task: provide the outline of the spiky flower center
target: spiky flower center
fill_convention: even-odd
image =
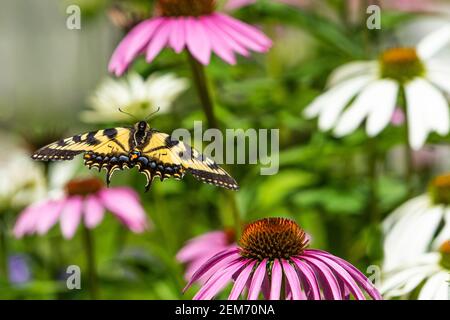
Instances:
[[[398,81],[404,83],[415,78],[424,74],[425,69],[423,64],[414,48],[393,48],[387,50],[381,54],[380,59],[379,58],[380,64],[381,76],[384,78],[390,78]]]
[[[450,270],[450,240],[446,240],[440,247],[439,250],[441,254],[441,262],[440,262],[443,267]]]
[[[158,0],[157,7],[161,16],[174,16],[176,17],[181,16],[194,16],[196,17],[213,13],[215,10],[215,0]]]
[[[450,174],[444,174],[446,175],[441,175],[433,179],[430,185],[429,189],[431,198],[433,203],[436,204],[450,205]]]
[[[85,196],[96,193],[101,189],[103,188],[103,184],[99,179],[95,178],[88,178],[86,179],[75,179],[70,181],[66,184],[65,189],[67,194],[72,196],[76,195]]]
[[[240,254],[245,257],[260,260],[267,258],[271,260],[278,258],[282,258],[286,259],[301,254],[308,245],[309,239],[306,233],[292,220],[284,218],[268,218],[256,221],[246,226],[239,241],[241,249]]]

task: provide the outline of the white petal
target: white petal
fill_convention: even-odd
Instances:
[[[336,123],[340,114],[350,101],[365,85],[369,83],[370,79],[369,77],[363,77],[359,78],[356,78],[343,83],[347,85],[339,88],[341,89],[336,91],[329,97],[319,117],[319,129],[323,131],[330,130]]]
[[[405,85],[405,91],[407,107],[407,112],[409,142],[412,148],[416,150],[421,148],[424,144],[429,132],[431,131],[427,118],[428,118],[426,109],[428,104],[427,95],[430,91],[426,81],[420,79],[416,79]]]
[[[369,115],[367,121],[366,129],[369,136],[375,136],[388,125],[391,119],[396,106],[399,85],[395,81],[389,80],[384,80],[378,81],[378,89],[373,93],[378,93],[371,102],[373,106],[372,111]]]
[[[427,202],[416,202],[415,206],[410,206],[408,203],[400,208],[395,212],[396,215],[403,214],[387,231],[384,226],[385,238],[383,245],[384,253],[383,270],[389,271],[414,261],[429,249],[432,239],[443,216],[443,210],[442,206],[431,206],[428,199]]]
[[[336,136],[343,136],[352,132],[359,126],[366,116],[368,116],[367,131],[369,135],[373,136],[380,132],[389,122],[392,116],[397,98],[398,84],[391,80],[378,80],[368,85],[342,115],[337,124],[334,132]]]
[[[450,40],[450,24],[449,24],[431,33],[421,40],[417,47],[417,52],[420,58],[424,60],[428,60],[429,59],[445,46],[447,45]]]
[[[383,280],[379,289],[381,294],[382,294],[386,297],[392,297],[405,295],[411,291],[416,287],[412,286],[419,283],[428,276],[436,271],[436,266],[432,265],[421,265],[419,266],[411,267],[398,272],[394,272],[390,274]],[[413,282],[409,282],[412,278]]]
[[[366,75],[374,75],[377,73],[377,69],[378,63],[375,61],[355,61],[343,65],[335,69],[328,78],[327,83],[327,87],[332,87],[344,81],[357,76]]]
[[[308,105],[304,111],[304,116],[307,118],[312,118],[320,115],[321,117],[327,112],[335,115],[330,118],[337,118],[338,114],[345,106],[357,93],[362,88],[374,78],[371,76],[361,76],[345,81],[334,87],[318,97],[309,105]]]
[[[437,250],[441,244],[445,242],[445,241],[450,239],[450,208],[446,207],[444,212],[444,224],[441,230],[434,240],[432,245],[432,249]]]
[[[449,298],[448,293],[449,283],[450,277],[448,273],[444,271],[435,274],[427,280],[420,292],[418,299],[421,300],[446,300]]]
[[[444,91],[446,91],[448,95],[449,93],[450,95],[450,73],[446,74],[443,72],[430,71],[429,73],[428,71],[427,77],[431,82]]]

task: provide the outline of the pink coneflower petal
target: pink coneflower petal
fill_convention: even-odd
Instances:
[[[236,59],[232,49],[227,43],[215,29],[210,27],[209,17],[201,17],[200,20],[205,27],[208,31],[208,33],[212,50],[221,58],[226,62],[232,65],[236,64]]]
[[[235,248],[231,249],[226,249],[216,254],[216,255],[212,257],[199,268],[194,274],[183,290],[183,292],[187,290],[193,283],[197,281],[209,270],[217,263],[222,260],[233,255],[235,255],[236,256],[239,251],[239,249]]]
[[[211,299],[222,289],[227,285],[230,280],[235,272],[242,268],[245,263],[240,260],[236,260],[229,265],[223,270],[214,274],[192,299],[197,300],[207,300]]]
[[[223,24],[226,24],[230,26],[253,41],[253,42],[257,43],[265,49],[262,50],[267,51],[272,45],[272,41],[267,37],[260,31],[254,27],[240,21],[224,14],[218,13],[214,14],[221,20]]]
[[[128,33],[115,50],[113,54],[108,67],[109,71],[116,74],[116,76],[120,76],[128,67],[128,66],[135,57],[142,52],[152,37],[155,31],[164,20],[161,18],[156,18],[141,22]]]
[[[341,300],[342,298],[339,285],[337,280],[335,276],[329,268],[324,263],[320,261],[314,260],[308,257],[302,256],[302,259],[308,263],[315,271],[315,273],[318,277],[323,289],[325,299],[337,300]]]
[[[48,203],[42,203],[34,205],[28,207],[22,212],[17,221],[14,227],[13,233],[16,238],[21,238],[26,234],[34,232],[34,227],[39,217],[39,213],[41,209],[46,207]]]
[[[218,35],[219,38],[225,43],[233,50],[239,54],[243,56],[248,57],[250,53],[249,52],[248,50],[231,36],[223,30],[216,25],[215,18],[210,16],[205,16],[204,18],[203,16],[203,21],[208,27],[211,31]]]
[[[153,61],[153,60],[167,44],[171,33],[172,26],[171,19],[167,19],[161,18],[165,20],[158,27],[155,31],[155,34],[150,41],[146,50],[146,61],[149,63]]]
[[[282,263],[283,269],[292,292],[292,298],[295,300],[304,300],[307,298],[306,297],[303,292],[300,285],[299,279],[295,270],[290,264],[287,260],[282,259]]]
[[[318,255],[314,256],[314,257],[309,254],[308,255],[308,256],[314,259],[319,260],[330,266],[334,271],[335,269],[335,274],[343,281],[345,285],[345,286],[344,290],[346,287],[357,299],[361,300],[365,300],[365,297],[361,290],[357,285],[353,279],[339,264],[328,258]],[[345,297],[346,293],[341,290]]]
[[[91,229],[96,227],[102,220],[104,216],[104,209],[100,201],[97,196],[93,195],[91,195],[86,198],[85,202],[84,213],[84,222],[86,226],[86,227]]]
[[[281,265],[278,259],[275,259],[272,268],[271,283],[270,300],[279,300],[280,296],[281,287],[283,274]]]
[[[36,226],[36,232],[40,235],[47,233],[50,228],[57,223],[58,219],[65,204],[65,200],[50,200],[46,207],[39,210],[44,214],[41,214]]]
[[[82,214],[82,206],[83,204],[81,196],[73,196],[66,199],[60,218],[60,224],[62,233],[64,238],[69,239],[73,237],[80,222]]]
[[[256,263],[255,261],[252,261],[242,270],[237,278],[230,294],[228,298],[230,300],[237,300],[245,287],[250,276],[252,272],[253,268]]]
[[[182,18],[173,18],[172,23],[172,28],[169,39],[169,43],[176,53],[181,53],[186,44],[186,32],[185,19],[181,17]]]
[[[340,257],[334,256],[324,251],[315,249],[310,249],[309,251],[316,253],[325,257],[331,258],[339,264],[356,280],[358,284],[362,286],[367,293],[375,300],[381,300],[382,298],[378,291],[376,289],[364,275],[355,267]]]
[[[302,273],[302,274],[305,278],[305,279],[309,286],[311,292],[309,293],[314,300],[320,300],[321,297],[319,288],[316,277],[313,270],[310,266],[299,259],[295,258],[291,258],[296,264],[298,267],[298,272]]]
[[[198,18],[188,17],[186,21],[186,43],[190,53],[201,63],[205,65],[209,64],[211,52],[211,46],[209,38],[207,32],[203,26],[202,22]]]
[[[195,238],[187,242],[187,244],[177,253],[176,257],[178,261],[182,262],[186,262],[196,258],[203,255],[211,246],[226,246],[226,240],[223,231],[212,231],[214,232],[209,232],[201,236]]]
[[[240,257],[238,254],[234,254],[236,255],[231,255],[228,257],[223,258],[220,262],[218,262],[207,271],[204,274],[201,278],[200,280],[202,281],[206,281],[207,280],[213,275],[217,272],[221,270],[234,260]]]
[[[99,198],[104,207],[110,211],[126,225],[132,232],[140,233],[146,230],[148,226],[146,215],[140,203],[137,194],[132,189],[126,188],[112,188],[108,189],[102,189],[99,193]]]
[[[267,259],[265,259],[261,261],[259,265],[254,272],[248,293],[248,300],[254,300],[258,299],[259,292],[261,291],[261,287],[266,271],[266,267]]]

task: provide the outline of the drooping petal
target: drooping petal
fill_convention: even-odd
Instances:
[[[186,21],[186,39],[187,47],[189,51],[198,61],[204,65],[208,65],[210,61],[211,49],[211,45],[209,37],[209,31],[203,26],[202,22],[198,18],[188,17]]]
[[[228,298],[228,300],[237,300],[241,294],[248,280],[252,273],[253,268],[256,263],[256,261],[252,261],[248,263],[248,264],[239,274],[232,289]]]
[[[265,50],[269,49],[272,45],[272,41],[265,35],[260,31],[254,27],[247,24],[243,22],[221,13],[215,13],[214,15],[225,24],[229,25],[240,33],[244,35],[248,38],[261,45]]]
[[[222,40],[222,42],[226,44],[235,52],[236,52],[241,55],[246,57],[249,56],[249,52],[246,48],[246,47],[242,45],[231,36],[219,27],[217,25],[215,21],[214,16],[204,16],[206,17],[202,17],[203,21],[204,24]]]
[[[420,58],[424,60],[428,60],[433,56],[440,50],[446,46],[450,41],[450,25],[445,25],[445,26],[431,33],[421,40],[417,47],[417,52]]]
[[[447,103],[443,95],[427,81],[422,79],[417,78],[405,86],[405,91],[407,103],[409,130],[409,135],[411,147],[415,149],[422,147],[429,132],[433,130],[442,135],[448,134],[450,127],[450,117]]]
[[[319,300],[321,299],[320,290],[319,286],[318,281],[314,273],[314,271],[310,266],[299,259],[295,258],[291,258],[296,264],[298,267],[298,271],[303,274],[311,289],[311,295],[314,300]]]
[[[350,101],[355,95],[360,90],[370,81],[370,77],[364,76],[366,77],[355,78],[347,81],[335,88],[330,90],[332,93],[325,102],[323,109],[320,114],[318,123],[320,130],[327,131],[334,127],[341,113]]]
[[[43,210],[47,207],[48,203],[47,202],[43,202],[37,204],[31,205],[25,209],[20,213],[19,217],[16,222],[13,231],[13,233],[16,238],[20,238],[27,234],[35,232],[35,226]]]
[[[176,256],[177,260],[181,262],[187,262],[191,260],[200,256],[204,255],[205,252],[210,251],[209,248],[223,247],[227,246],[227,242],[226,235],[224,231],[211,231],[213,232],[208,232],[202,235],[189,240],[183,248],[179,250]],[[218,252],[222,250],[216,251]]]
[[[363,87],[373,80],[373,76],[363,76],[359,77],[356,77],[343,82],[337,85],[318,97],[310,104],[306,108],[303,113],[306,118],[312,118],[317,116],[321,116],[321,124],[319,124],[322,130],[327,130],[332,127],[342,111],[348,103]]]
[[[232,256],[236,256],[239,251],[239,249],[235,247],[233,248],[226,249],[218,253],[214,256],[212,257],[206,262],[196,271],[183,290],[183,292],[187,290],[193,283],[197,281],[207,272],[219,262],[223,260],[224,258]]]
[[[226,33],[227,35],[242,46],[256,52],[266,52],[268,49],[253,39],[242,33],[226,22],[221,19],[218,15],[212,15],[213,21],[219,29]]]
[[[102,220],[104,215],[104,209],[100,201],[96,195],[90,195],[86,198],[85,202],[84,215],[84,222],[86,227],[91,229],[96,227]]]
[[[42,209],[42,214],[37,222],[36,226],[36,230],[39,235],[43,235],[43,234],[47,233],[50,228],[57,223],[58,219],[65,204],[65,199],[59,200],[51,200],[46,207]]]
[[[330,254],[324,251],[315,249],[308,249],[304,252],[313,252],[316,254],[322,255],[326,257],[330,257],[344,268],[355,280],[373,299],[378,300],[382,299],[380,294],[370,281],[358,269],[348,262],[341,258]]]
[[[281,260],[284,272],[284,273],[289,284],[292,294],[292,298],[295,300],[306,300],[306,296],[302,290],[298,276],[295,270],[290,264],[287,260],[283,259]]]
[[[422,85],[421,87],[422,82],[415,82],[418,80],[408,83],[405,87],[405,92],[407,104],[407,114],[409,142],[411,147],[416,150],[420,149],[424,144],[428,134],[431,130],[427,120],[427,111],[423,102],[423,99],[426,99],[426,95],[424,96],[426,90]]]
[[[328,266],[322,262],[316,260],[302,254],[301,259],[306,263],[313,269],[314,269],[315,273],[319,280],[324,294],[325,299],[330,300],[341,300],[342,296],[338,282],[335,276]]]
[[[216,32],[215,28],[210,28],[209,24],[210,17],[204,16],[205,17],[200,17],[200,21],[208,32],[209,37],[212,50],[221,58],[226,62],[233,65],[237,62],[232,49],[222,37]]]
[[[169,37],[172,31],[172,25],[173,18],[165,18],[163,22],[159,25],[157,29],[155,29],[154,35],[148,44],[146,51],[146,61],[150,64],[153,60],[161,51],[168,43]]]
[[[281,265],[278,259],[275,259],[273,263],[271,277],[271,285],[270,296],[270,300],[279,300],[281,290],[283,273]]]
[[[258,266],[254,272],[252,278],[249,290],[248,291],[248,300],[257,300],[260,292],[261,291],[261,287],[266,271],[266,267],[267,259],[263,259]]]
[[[349,290],[357,300],[365,300],[365,297],[363,293],[349,273],[336,262],[332,260],[329,256],[327,257],[320,255],[315,255],[312,253],[305,253],[311,258],[320,260],[329,266],[331,270],[333,270],[335,275],[339,278],[345,283],[345,287],[349,289]],[[342,290],[340,291],[345,293]]]
[[[438,72],[433,72],[429,71],[427,75],[427,79],[438,87],[442,90],[446,92],[448,94],[450,94],[450,79],[448,75],[450,73]]]
[[[366,116],[368,116],[367,125],[367,132],[369,136],[373,136],[379,133],[390,121],[395,108],[397,98],[398,84],[391,80],[384,79],[375,81],[367,86],[358,96],[342,115],[338,121],[334,132],[336,136],[344,136],[354,131],[362,122]]]
[[[180,53],[182,51],[186,44],[186,33],[185,18],[183,17],[179,17],[177,18],[173,18],[172,23],[172,27],[171,32],[169,38],[169,43],[176,53]]]
[[[153,18],[155,19],[146,20],[142,22],[135,27],[128,33],[115,50],[110,60],[108,68],[110,72],[114,73],[118,76],[122,75],[125,70],[126,70],[133,59],[144,49],[151,39],[155,31],[163,21],[163,18]]]
[[[129,188],[106,188],[99,191],[98,196],[103,206],[110,211],[132,231],[138,233],[145,231],[148,227],[148,221],[145,212],[140,203],[136,192]]]
[[[441,271],[432,276],[426,281],[424,285],[420,291],[418,299],[421,300],[448,300],[449,280],[449,274],[445,271]]]
[[[377,69],[377,63],[373,61],[355,61],[343,65],[335,69],[327,79],[327,87],[330,88],[342,82],[359,76],[366,75],[371,75],[375,76]]]
[[[61,229],[63,236],[67,239],[71,239],[74,235],[77,228],[80,222],[82,215],[83,199],[79,196],[71,196],[66,201],[60,217],[60,223]]]
[[[197,293],[192,300],[210,300],[231,281],[233,274],[243,267],[246,262],[239,259],[235,260],[222,270],[214,274],[202,287]]]

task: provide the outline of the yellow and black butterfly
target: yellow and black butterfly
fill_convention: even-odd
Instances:
[[[135,167],[147,177],[146,192],[150,188],[151,182],[157,176],[162,181],[170,176],[181,180],[186,172],[191,173],[194,177],[203,182],[229,189],[235,190],[239,188],[235,180],[211,159],[203,155],[182,141],[172,140],[170,136],[151,128],[146,121],[139,121],[132,127],[119,127],[90,132],[57,141],[40,149],[32,155],[33,159],[45,161],[71,160],[78,154],[84,153],[84,163],[90,170],[93,166],[99,170],[103,169],[107,171],[106,181],[109,186],[111,177],[116,170]]]

